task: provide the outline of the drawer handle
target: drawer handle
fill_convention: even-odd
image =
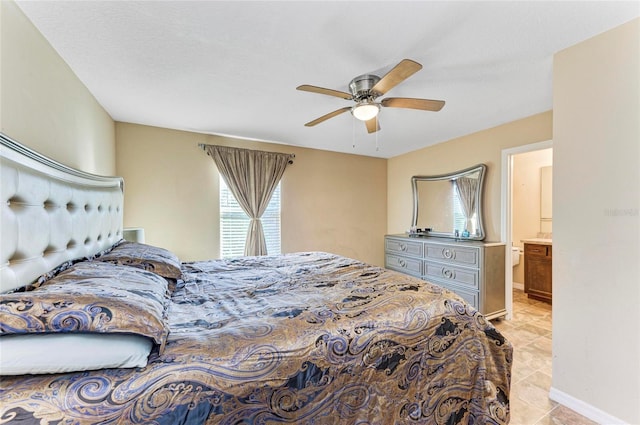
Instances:
[[[400,266],[404,268],[406,267],[406,263],[403,259],[399,259],[398,262]]]
[[[404,244],[400,244],[400,249],[401,251],[405,251],[407,250],[407,246]]]
[[[452,279],[454,276],[454,272],[451,270],[447,269],[443,269],[443,273],[444,277],[449,278],[447,279]]]
[[[453,251],[447,248],[443,250],[443,256],[448,259],[454,258],[453,257]]]

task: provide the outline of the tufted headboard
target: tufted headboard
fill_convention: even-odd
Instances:
[[[111,246],[122,238],[123,214],[123,179],[116,177],[102,177],[76,170],[45,157],[0,133],[0,190],[1,204],[0,227],[0,292],[5,292],[31,283],[38,277],[66,261],[92,255]]]

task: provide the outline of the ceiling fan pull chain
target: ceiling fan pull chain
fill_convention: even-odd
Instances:
[[[356,129],[355,124],[356,118],[354,117],[352,117],[352,148],[355,149],[356,145]]]

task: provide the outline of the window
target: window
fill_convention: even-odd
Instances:
[[[467,221],[461,205],[461,204],[456,188],[452,184],[453,188],[453,212],[454,210],[453,219],[454,223],[453,224],[454,231],[457,230],[460,235],[465,230]]]
[[[453,193],[453,210],[454,208],[453,221],[454,231],[458,230],[459,234],[462,234],[464,230],[469,231],[473,236],[476,232],[476,228],[475,223],[477,223],[476,218],[478,214],[474,212],[472,219],[472,228],[467,230],[467,221],[461,202],[455,183],[452,185]]]
[[[247,232],[250,220],[244,212],[227,186],[221,175],[220,178],[220,234],[221,258],[227,258],[239,256],[243,256]],[[281,254],[280,227],[280,185],[279,183],[273,194],[269,204],[261,219],[267,246],[267,250],[268,254]]]

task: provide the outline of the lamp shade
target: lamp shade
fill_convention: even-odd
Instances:
[[[352,115],[356,118],[362,121],[367,121],[377,116],[379,110],[379,106],[374,103],[362,103],[355,106],[352,110]]]
[[[145,239],[144,228],[123,228],[123,239],[132,242],[144,243]]]

